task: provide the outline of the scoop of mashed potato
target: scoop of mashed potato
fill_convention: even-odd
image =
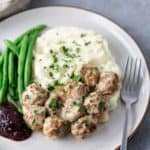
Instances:
[[[120,75],[120,70],[109,50],[107,41],[100,35],[92,31],[74,27],[57,27],[49,30],[42,34],[38,39],[35,46],[33,53],[34,58],[33,61],[33,79],[44,87],[49,89],[57,85],[65,85],[70,79],[74,72],[77,77],[82,67],[85,64],[89,64],[97,67],[99,71],[113,72],[117,74],[120,79],[121,73]],[[112,97],[112,102],[110,102],[113,110],[116,107],[119,94],[115,94],[115,97]]]

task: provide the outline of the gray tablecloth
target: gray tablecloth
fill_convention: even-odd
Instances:
[[[56,4],[63,5],[67,5],[78,6],[82,8],[85,8],[96,11],[110,18],[117,23],[127,31],[137,42],[143,51],[144,54],[146,58],[148,64],[150,69],[150,0],[32,0],[31,4],[29,5],[29,9],[32,8],[51,5],[58,5]],[[129,141],[128,148],[130,150],[150,150],[150,106],[142,123],[132,139]]]

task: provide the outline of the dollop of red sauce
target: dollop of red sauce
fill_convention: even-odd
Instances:
[[[0,106],[0,135],[4,137],[8,138],[12,140],[19,141],[25,140],[25,139],[29,138],[32,132],[31,129],[28,128],[24,121],[22,116],[16,109],[13,105],[7,102],[7,103],[4,104]]]

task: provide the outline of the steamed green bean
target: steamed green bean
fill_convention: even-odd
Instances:
[[[32,67],[31,69],[32,63],[32,51],[35,44],[36,40],[38,36],[38,33],[40,32],[35,32],[32,36],[31,34],[30,41],[27,54],[25,65],[24,78],[24,82],[25,86],[28,86],[30,84],[31,78],[31,71]]]
[[[0,90],[2,86],[3,73],[3,68],[2,70],[3,66],[3,56],[1,54],[0,59],[0,69],[1,67],[0,72]]]
[[[25,63],[27,51],[28,45],[28,37],[26,34],[23,39],[20,52],[19,56],[18,69],[18,88],[19,98],[21,101],[21,95],[24,89],[25,89],[24,82],[24,73]]]
[[[19,56],[19,52],[18,48],[15,44],[14,42],[13,44],[13,42],[9,40],[5,40],[4,42],[9,49],[16,55]]]
[[[0,104],[2,104],[5,100],[6,95],[8,86],[8,64],[9,50],[7,47],[6,50],[4,52],[4,58],[3,71],[3,75],[2,86],[0,92]]]
[[[18,37],[15,41],[16,45],[17,44],[22,40],[25,35],[28,35],[35,32],[35,31],[39,31],[39,32],[44,30],[47,26],[42,24],[40,25],[39,25],[28,30]]]
[[[14,74],[15,70],[15,66],[14,61],[15,57],[13,53],[11,51],[9,54],[8,68],[8,73],[9,85],[12,86],[13,86],[14,81],[15,77],[15,72]]]

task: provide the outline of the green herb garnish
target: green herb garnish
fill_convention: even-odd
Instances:
[[[69,49],[64,46],[63,45],[60,49],[62,53],[68,57],[73,58],[77,56],[74,54],[69,53]]]
[[[57,56],[55,55],[57,54],[53,54],[52,57],[54,63],[56,63],[58,60]]]
[[[52,64],[51,66],[50,64],[50,68],[57,72],[58,72],[60,68],[58,64]]]
[[[48,85],[47,89],[49,90],[47,91],[51,91],[54,90],[54,86],[52,85]]]
[[[57,99],[56,98],[52,98],[48,106],[50,107],[48,108],[52,108],[59,109],[61,106]]]
[[[51,48],[50,51],[51,54],[54,52]]]
[[[78,44],[75,40],[71,42],[77,46],[80,46],[79,42]]]
[[[79,82],[83,82],[84,81],[82,76],[78,74],[72,74],[71,79],[73,79],[75,81]]]
[[[82,103],[74,101],[73,103],[74,105],[79,107],[79,111],[82,113],[85,113],[86,112],[86,108],[85,107]]]
[[[84,37],[87,35],[83,33],[79,36]]]
[[[88,46],[91,42],[90,41],[88,42],[83,43],[86,45],[84,46]]]
[[[68,64],[64,64],[63,67],[64,68],[68,68],[69,67]]]
[[[38,110],[34,110],[34,113],[35,115],[39,115],[40,113]]]
[[[31,124],[32,126],[35,125],[36,121],[37,120],[33,119]]]
[[[59,82],[57,79],[54,83],[54,86],[64,86],[64,84]]]
[[[78,54],[80,52],[80,48],[77,48],[76,51]]]
[[[60,49],[60,51],[66,55],[68,55],[68,53],[69,49],[64,46],[63,45]]]
[[[105,102],[103,101],[102,100],[99,104],[99,109],[102,113],[105,109]]]
[[[53,77],[53,73],[51,72],[49,72],[49,76],[52,77]]]

